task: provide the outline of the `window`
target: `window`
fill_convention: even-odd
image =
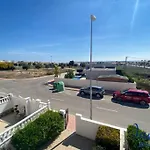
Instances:
[[[94,87],[92,87],[92,90],[96,91],[100,90],[98,88]]]
[[[126,92],[125,95],[128,96],[136,96],[137,95],[136,92]]]
[[[149,95],[145,93],[139,93],[139,96],[144,97],[149,97]]]
[[[120,94],[126,94],[124,93],[128,92],[128,90],[124,90],[120,92],[122,93]]]

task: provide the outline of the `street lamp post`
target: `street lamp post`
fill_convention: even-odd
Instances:
[[[96,17],[93,15],[90,16],[91,25],[91,29],[90,33],[91,31],[90,36],[90,118],[92,121],[92,22],[96,20]]]

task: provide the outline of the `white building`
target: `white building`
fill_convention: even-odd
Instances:
[[[108,68],[92,68],[91,74],[93,75],[91,75],[93,80],[96,80],[99,76],[108,75],[116,75],[116,68],[110,68],[112,69]],[[89,79],[90,79],[90,70],[88,69],[89,70],[84,70],[85,75],[86,73],[86,78]]]

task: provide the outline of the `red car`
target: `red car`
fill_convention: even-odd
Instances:
[[[141,90],[135,89],[129,89],[127,90],[121,91],[117,91],[113,93],[113,98],[117,100],[119,100],[131,102],[138,103],[142,105],[146,105],[146,104],[150,103],[150,95],[148,91]]]

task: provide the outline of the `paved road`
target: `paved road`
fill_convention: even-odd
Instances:
[[[7,93],[11,92],[16,95],[20,95],[24,97],[28,97],[29,96],[33,98],[38,98],[42,100],[42,101],[46,101],[50,98],[52,108],[55,109],[64,109],[69,108],[70,112],[73,114],[77,113],[81,113],[84,116],[89,118],[90,114],[89,113],[90,103],[89,98],[84,98],[77,96],[77,92],[68,90],[64,91],[66,92],[58,93],[52,93],[52,92],[49,87],[44,85],[48,80],[52,80],[53,78],[51,75],[50,77],[46,77],[37,79],[17,80],[0,80],[0,91],[3,92],[7,92]],[[146,131],[150,132],[150,109],[142,108],[135,107],[135,105],[113,103],[111,100],[111,96],[106,96],[101,100],[93,100],[93,119],[98,121],[102,121],[102,122],[120,126],[123,127],[127,127],[129,124],[138,123],[141,128],[146,130]]]

